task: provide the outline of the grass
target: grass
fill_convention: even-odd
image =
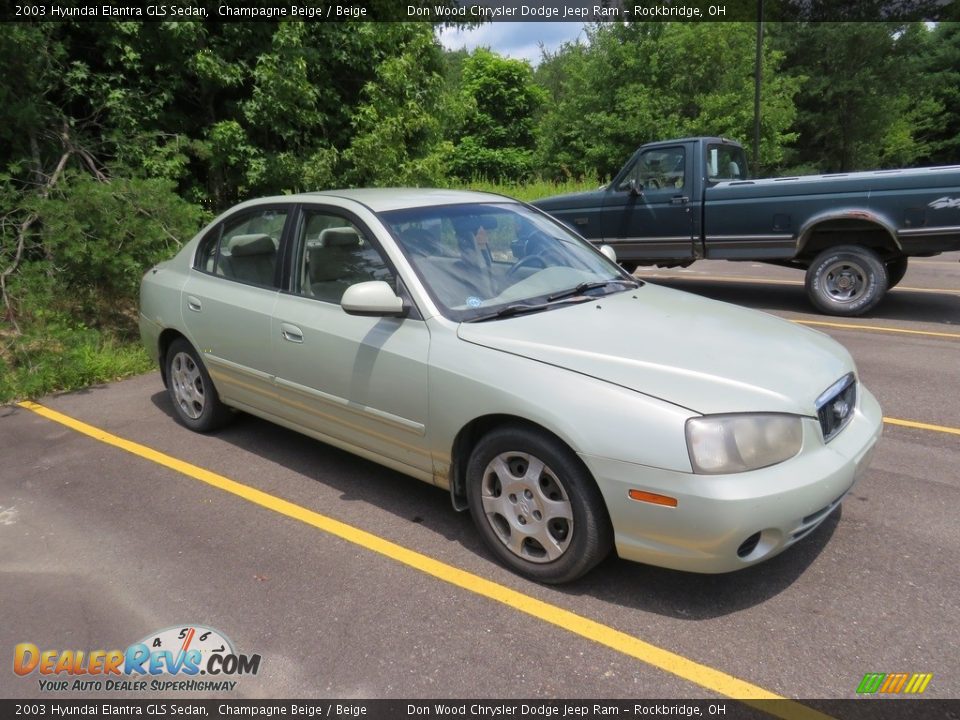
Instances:
[[[139,342],[131,338],[123,339],[101,331],[84,328],[46,325],[42,328],[30,328],[24,334],[14,337],[7,333],[0,341],[0,402],[6,403],[23,399],[36,398],[55,392],[75,390],[152,370],[154,366]]]
[[[539,180],[522,183],[500,183],[479,179],[468,182],[450,184],[450,189],[461,189],[500,193],[524,201],[528,202],[553,195],[598,189],[598,182],[571,179],[561,182]]]

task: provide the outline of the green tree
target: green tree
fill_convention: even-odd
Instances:
[[[459,127],[454,129],[455,144],[449,161],[452,173],[463,179],[480,178],[515,180],[529,175],[532,169],[533,151],[535,145],[536,115],[546,95],[533,81],[533,72],[528,62],[500,57],[487,49],[477,49],[464,61],[458,96],[462,114]]]
[[[353,137],[343,157],[349,169],[347,178],[352,185],[418,185],[439,183],[444,171],[435,152],[441,136],[441,121],[439,113],[444,81],[441,52],[431,29],[426,23],[407,24],[387,24],[387,30],[394,36],[390,43],[394,51],[377,66],[375,76],[364,87],[352,118]]]
[[[913,45],[913,57],[917,59],[916,75],[924,91],[923,103],[915,110],[917,135],[925,144],[923,154],[917,159],[924,164],[932,165],[957,164],[960,160],[960,22],[943,22],[928,31],[925,25],[914,31]]]
[[[800,169],[824,172],[840,172],[880,167],[897,167],[909,165],[924,154],[924,145],[916,136],[919,120],[936,108],[921,77],[916,51],[925,44],[923,26],[849,22],[845,23],[797,23],[771,27],[771,42],[786,53],[788,74],[803,81],[797,99],[798,115],[795,127],[798,135],[787,157],[787,163]]]
[[[721,135],[745,141],[752,137],[753,115],[755,27],[749,23],[627,23],[595,25],[587,29],[588,44],[567,46],[545,60],[538,72],[538,80],[550,91],[550,101],[541,123],[540,164],[550,176],[612,175],[640,143],[689,135]],[[763,167],[779,164],[785,144],[793,138],[790,128],[795,112],[793,101],[800,80],[779,72],[784,54],[770,46],[764,46],[760,156]]]

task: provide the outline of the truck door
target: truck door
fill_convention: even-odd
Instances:
[[[699,205],[693,196],[692,158],[683,144],[641,149],[615,179],[608,190],[604,202],[603,241],[613,245],[621,259],[636,258],[646,260],[684,260],[694,258],[695,222]]]

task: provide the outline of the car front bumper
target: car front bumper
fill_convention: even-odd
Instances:
[[[703,573],[722,573],[741,569],[773,557],[813,531],[834,511],[865,471],[882,430],[882,412],[875,398],[862,385],[856,414],[843,431],[825,445],[816,418],[804,418],[804,447],[796,457],[777,465],[745,473],[726,475],[701,475],[665,470],[584,454],[580,455],[599,485],[613,524],[617,553],[624,559],[675,569]],[[628,494],[631,488],[676,498],[676,508],[632,500]]]

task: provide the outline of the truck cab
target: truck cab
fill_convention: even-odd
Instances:
[[[555,216],[591,240],[604,242],[613,246],[626,267],[631,271],[637,267],[628,258],[638,256],[661,265],[681,265],[706,256],[703,241],[703,200],[705,188],[722,181],[748,179],[748,167],[743,147],[734,141],[717,137],[683,139],[647,144],[638,149],[609,184],[594,192],[569,194],[537,201],[535,205]]]

